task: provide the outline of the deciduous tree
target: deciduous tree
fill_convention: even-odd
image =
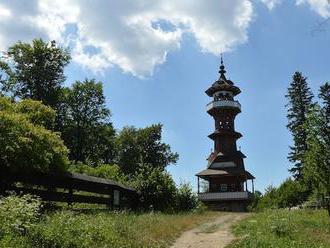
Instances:
[[[30,43],[18,42],[9,48],[5,57],[0,60],[0,67],[1,77],[0,79],[2,92],[8,92],[15,96],[22,98],[28,98],[41,101],[45,104],[50,106],[56,109],[60,95],[60,90],[65,79],[64,73],[64,69],[70,60],[70,54],[67,50],[58,46],[55,41],[46,42],[41,39],[34,39],[30,45]]]
[[[112,125],[109,121],[110,113],[105,104],[105,98],[103,92],[102,83],[87,79],[82,82],[78,81],[73,84],[71,88],[67,90],[66,94],[63,118],[65,122],[63,126],[62,136],[70,150],[70,157],[72,160],[84,162],[91,162],[96,165],[99,162],[111,162],[112,151],[108,151],[112,149],[115,132]]]
[[[158,124],[143,128],[138,129],[134,127],[127,127],[123,128],[117,136],[116,140],[117,160],[116,158],[117,163],[125,173],[133,175],[139,168],[139,163],[149,164],[162,170],[167,166],[172,163],[176,163],[178,158],[178,154],[171,151],[170,146],[161,140],[162,128],[162,124]]]

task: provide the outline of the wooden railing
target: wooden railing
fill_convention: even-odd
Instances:
[[[35,173],[31,174],[21,173],[14,173],[4,169],[0,169],[0,194],[5,194],[9,191],[13,191],[19,194],[23,194],[27,193],[39,196],[44,201],[67,202],[68,204],[77,203],[105,204],[112,209],[120,209],[125,208],[136,209],[138,206],[138,192],[131,188],[114,181],[85,175],[76,173],[54,174]]]
[[[250,199],[252,195],[250,192],[246,191],[241,191],[243,192],[210,192],[202,193],[198,194],[198,196],[199,200],[203,201],[207,201],[226,200],[246,200]]]

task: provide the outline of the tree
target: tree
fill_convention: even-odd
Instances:
[[[196,193],[193,192],[192,189],[191,185],[188,183],[181,183],[177,189],[176,199],[177,203],[177,207],[176,205],[177,210],[182,211],[187,211],[192,210],[196,208],[198,203],[198,199]]]
[[[165,210],[170,210],[175,208],[176,190],[175,184],[170,174],[159,167],[155,167],[151,165],[145,164],[140,164],[137,171],[134,176],[132,184],[141,194],[141,204],[144,209],[151,209],[164,211]]]
[[[117,135],[116,142],[117,157],[116,162],[120,166],[124,173],[132,175],[139,169],[139,164],[149,164],[162,170],[164,170],[168,165],[172,163],[176,163],[178,158],[178,154],[172,152],[169,145],[161,141],[162,128],[162,124],[158,124],[143,128],[138,129],[134,127],[127,127],[123,128],[119,134]]]
[[[274,186],[270,185],[265,190],[265,192],[261,199],[258,201],[257,210],[262,210],[268,208],[277,208],[278,206],[278,194],[277,190]]]
[[[324,121],[323,125],[323,129],[321,130],[324,136],[325,140],[326,143],[330,145],[330,85],[327,81],[325,84],[320,87],[320,90],[319,97],[322,101],[322,108],[321,110]]]
[[[70,150],[70,157],[72,160],[84,162],[91,162],[96,165],[99,162],[111,162],[112,158],[109,148],[113,146],[115,132],[112,125],[109,121],[110,115],[110,111],[106,108],[105,99],[101,82],[95,82],[95,80],[87,80],[82,82],[78,81],[73,84],[71,88],[66,90],[65,105],[63,108],[63,118],[64,122],[62,136]],[[104,156],[104,161],[98,161],[102,159],[98,156]]]
[[[301,72],[296,72],[293,76],[293,80],[291,83],[286,96],[288,100],[288,105],[287,103],[288,111],[287,117],[288,119],[288,123],[287,128],[291,131],[293,138],[293,146],[290,147],[290,152],[288,157],[290,162],[294,163],[292,168],[289,170],[297,180],[302,178],[301,172],[303,165],[303,157],[307,149],[306,138],[307,140],[307,135],[304,124],[306,119],[307,114],[309,110],[312,105],[312,101],[313,95],[307,83],[306,78],[302,76]]]
[[[11,103],[9,99],[0,98],[0,167],[14,171],[26,172],[30,173],[35,172],[63,172],[67,170],[68,164],[68,151],[63,142],[58,134],[48,130],[43,126],[44,122],[48,117],[52,118],[50,114],[54,113],[50,108],[43,105],[40,102],[26,101],[18,103]]]
[[[329,151],[330,147],[329,136],[329,124],[330,124],[327,120],[326,112],[327,104],[325,104],[322,110],[319,105],[316,105],[309,114],[307,120],[306,125],[308,133],[307,134],[307,139],[308,149],[305,154],[304,161],[305,161],[304,174],[307,180],[311,181],[314,189],[320,195],[324,197],[330,197],[330,156]],[[328,212],[330,217],[330,207],[328,204]]]
[[[308,193],[304,186],[301,182],[297,180],[295,181],[290,178],[288,178],[279,186],[277,190],[278,202],[278,207],[283,208],[296,206],[303,203],[303,202],[307,200],[309,194]]]
[[[70,60],[70,55],[67,50],[57,46],[56,41],[45,42],[41,39],[34,39],[31,44],[20,42],[20,41],[10,47],[6,53],[7,58],[0,61],[0,70],[2,73],[1,81],[2,85],[1,90],[4,92],[10,92],[14,97],[27,98],[41,101],[45,104],[50,106],[56,109],[59,99],[61,86],[65,79],[64,73],[64,69]]]

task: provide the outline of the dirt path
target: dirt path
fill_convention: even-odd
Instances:
[[[191,230],[185,232],[177,239],[172,248],[220,248],[224,247],[234,240],[234,236],[231,232],[230,227],[236,222],[248,216],[248,213],[224,213],[224,215],[219,217],[215,220],[211,222],[203,224]]]

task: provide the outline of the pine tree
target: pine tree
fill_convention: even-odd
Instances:
[[[330,85],[327,81],[325,84],[320,87],[320,90],[319,97],[322,101],[323,106],[322,111],[325,117],[328,124],[330,124]]]
[[[306,79],[300,72],[296,72],[293,76],[293,80],[288,88],[288,92],[286,96],[288,100],[288,105],[287,103],[288,111],[287,117],[288,119],[288,123],[287,127],[292,134],[293,138],[293,146],[290,147],[290,152],[288,157],[289,161],[293,163],[293,167],[288,170],[293,174],[296,179],[301,179],[302,175],[303,159],[305,153],[307,149],[307,142],[306,144],[307,135],[305,127],[305,123],[307,114],[312,105],[313,94],[308,86]]]

